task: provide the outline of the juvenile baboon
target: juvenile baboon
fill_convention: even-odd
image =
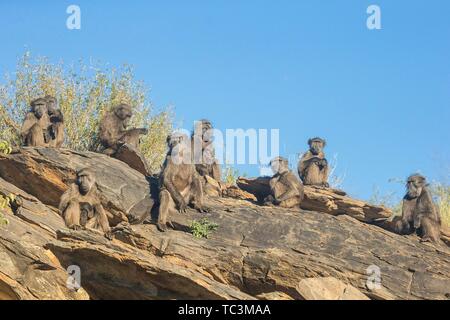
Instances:
[[[312,138],[314,139],[309,139],[308,144],[310,148],[307,152],[303,155],[298,164],[298,174],[304,185],[312,185],[316,186],[329,187],[328,180],[328,172],[329,170],[328,163],[325,157],[323,150],[326,144],[325,140],[318,138]]]
[[[49,131],[50,123],[47,107],[47,102],[44,98],[39,98],[31,102],[31,111],[26,114],[22,127],[20,132],[21,134],[22,141],[25,146],[42,147],[48,146],[51,139]]]
[[[270,181],[271,194],[264,201],[266,205],[275,205],[286,208],[299,208],[301,202],[304,196],[304,190],[303,185],[293,173],[289,170],[288,161],[287,159],[280,157],[275,157],[270,163],[274,175]]]
[[[169,150],[164,163],[160,177],[159,188],[160,188],[159,199],[160,203],[158,221],[157,226],[159,230],[163,232],[167,230],[167,220],[169,215],[177,211],[182,213],[186,212],[187,206],[189,205],[200,212],[206,212],[209,210],[203,207],[203,193],[201,180],[191,160],[191,155],[188,136],[184,134],[174,133],[167,138],[167,142]]]
[[[94,173],[88,169],[83,169],[77,172],[77,178],[75,183],[71,185],[69,189],[62,195],[59,207],[60,212],[68,228],[78,230],[89,228],[103,231],[105,235],[108,239],[112,239],[111,231],[107,215],[100,201]]]
[[[64,141],[64,120],[63,115],[61,111],[57,106],[57,101],[55,97],[50,96],[46,96],[45,98],[47,102],[47,108],[50,121],[50,125],[49,129],[50,139],[49,146],[51,147],[60,148]]]
[[[191,137],[191,143],[193,159],[197,172],[202,176],[208,175],[218,182],[221,182],[221,169],[220,165],[215,157],[215,150],[213,144],[214,141],[212,124],[209,120],[203,119],[197,122]]]
[[[140,135],[144,135],[148,133],[148,130],[144,128],[127,129],[129,121],[132,116],[132,107],[126,104],[121,104],[113,108],[113,110],[107,113],[102,120],[100,124],[99,136],[103,149],[103,153],[110,155],[114,155],[122,145],[126,143],[136,148],[138,148],[140,140]]]
[[[401,220],[397,221],[395,227],[396,231],[400,234],[410,234],[417,230],[421,236],[423,242],[433,242],[438,243],[440,239],[441,219],[438,209],[433,202],[432,197],[428,189],[426,178],[419,174],[414,174],[409,177],[406,184],[407,192],[403,199],[402,216]]]

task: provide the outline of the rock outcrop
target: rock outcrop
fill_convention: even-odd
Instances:
[[[133,226],[123,223],[131,210],[149,210],[153,205],[151,198],[152,181],[119,161],[100,154],[69,151],[26,148],[15,154],[0,156],[0,195],[17,194],[23,199],[23,206],[14,212],[4,212],[10,224],[0,227],[0,298],[23,299],[300,299],[320,297],[315,293],[335,288],[341,299],[351,298],[345,294],[349,289],[352,297],[379,299],[450,299],[450,253],[448,247],[422,244],[416,236],[400,236],[367,222],[378,221],[380,213],[366,205],[334,215],[308,210],[293,210],[259,206],[254,202],[226,197],[209,199],[205,202],[211,209],[210,213],[202,214],[190,209],[186,214],[176,214],[172,218],[175,229],[161,234],[152,223]],[[115,238],[112,242],[96,231],[73,231],[66,229],[55,208],[62,194],[78,168],[88,166],[95,168],[104,197],[104,205],[112,214]],[[219,227],[206,239],[195,238],[189,231],[191,222],[205,217]],[[82,289],[75,292],[66,288],[67,274],[65,270],[72,265],[80,266]],[[371,291],[367,284],[371,277],[370,266],[379,267],[382,287]],[[234,187],[229,194],[244,198],[247,193],[240,193]],[[338,208],[346,208],[341,202],[336,200]],[[322,279],[336,278],[332,284]],[[340,198],[334,193],[332,199]]]

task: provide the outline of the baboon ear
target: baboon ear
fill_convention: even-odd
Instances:
[[[308,144],[310,147],[312,143],[312,139],[308,139]]]

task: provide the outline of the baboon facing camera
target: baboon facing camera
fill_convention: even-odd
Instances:
[[[107,215],[100,201],[100,197],[98,193],[95,176],[91,170],[87,169],[83,169],[77,172],[76,182],[70,186],[61,198],[59,208],[61,214],[68,228],[75,230],[90,229],[97,229],[103,231],[105,235],[108,239],[112,239],[112,236]]]
[[[401,220],[397,221],[395,227],[397,233],[402,234],[410,234],[417,230],[421,237],[421,241],[438,243],[440,240],[441,218],[438,209],[434,203],[426,181],[425,177],[419,174],[414,174],[409,177],[406,184],[407,191],[403,200],[402,215]]]
[[[328,180],[328,174],[329,168],[328,163],[325,157],[323,150],[326,144],[325,140],[318,138],[312,138],[314,139],[309,139],[308,144],[310,148],[307,152],[303,155],[298,164],[298,174],[304,185],[311,185],[316,186],[329,187]]]
[[[160,191],[159,198],[160,206],[157,226],[159,230],[163,232],[167,230],[167,221],[170,214],[177,212],[185,213],[188,205],[201,212],[206,212],[209,210],[203,206],[203,193],[201,180],[191,160],[190,140],[186,134],[174,133],[168,137],[167,142],[169,150],[164,163],[160,177]]]

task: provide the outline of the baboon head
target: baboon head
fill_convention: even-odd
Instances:
[[[45,114],[48,112],[47,107],[47,101],[43,98],[39,98],[31,102],[31,109],[35,116],[39,119]]]
[[[120,104],[114,108],[114,112],[117,117],[127,123],[132,116],[132,109],[130,105],[124,104]]]
[[[419,174],[415,174],[408,177],[406,185],[407,193],[408,194],[406,194],[408,198],[413,199],[419,197],[422,192],[423,188],[427,185],[425,177]]]
[[[273,159],[272,159],[270,163],[271,168],[274,174],[281,174],[287,172],[289,169],[289,164],[287,159],[282,157],[277,157]]]
[[[56,114],[58,108],[57,105],[57,100],[55,97],[48,95],[44,98],[46,100],[47,104],[48,113],[51,115]]]
[[[79,188],[80,194],[85,195],[89,193],[95,184],[95,176],[93,172],[89,169],[83,169],[77,172],[77,177],[76,184],[77,184]]]
[[[319,155],[323,150],[326,144],[326,141],[318,137],[307,140],[310,148],[310,152],[314,155]]]
[[[213,133],[212,131],[213,127],[211,121],[210,121],[206,119],[202,119],[198,121],[197,120],[193,135],[200,135],[202,139],[204,142],[208,142],[212,141],[213,137]]]
[[[179,132],[175,132],[167,137],[167,144],[169,149],[169,153],[171,156],[173,161],[177,164],[184,162],[188,157],[190,160],[190,140],[186,134]]]

